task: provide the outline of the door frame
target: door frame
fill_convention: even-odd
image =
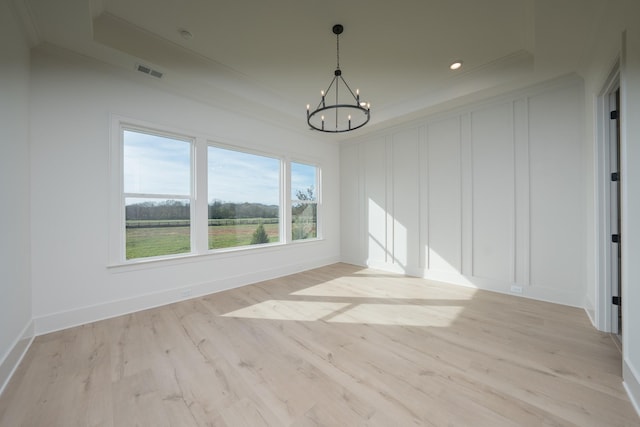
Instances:
[[[611,264],[614,255],[611,240],[611,229],[612,221],[617,221],[611,214],[611,173],[617,171],[611,171],[611,145],[618,143],[612,137],[612,128],[616,123],[610,119],[610,112],[616,107],[610,96],[620,89],[620,62],[618,59],[604,84],[596,102],[596,193],[596,211],[597,225],[596,248],[596,274],[597,284],[595,322],[598,329],[605,332],[619,332],[619,326],[613,322],[614,309],[612,302],[613,291],[612,269],[618,267]],[[617,250],[615,256],[617,260]],[[619,276],[622,271],[618,271]]]

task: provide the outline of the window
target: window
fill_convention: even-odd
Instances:
[[[317,238],[318,210],[318,178],[319,172],[317,167],[305,164],[291,162],[291,210],[292,232],[292,240],[300,240]]]
[[[185,253],[191,252],[191,163],[192,141],[165,135],[154,134],[126,128],[122,130],[123,150],[123,193],[125,212],[125,245],[126,259],[142,258]]]
[[[208,223],[209,249],[217,249],[258,244],[280,242],[280,179],[281,163],[280,159],[212,146],[208,146]]]
[[[111,265],[193,255],[201,255],[241,248],[245,250],[317,239],[319,235],[319,224],[321,171],[319,167],[311,164],[294,162],[267,152],[257,152],[209,141],[206,136],[192,136],[187,133],[164,129],[145,123],[116,118],[112,123],[111,174],[109,257]]]

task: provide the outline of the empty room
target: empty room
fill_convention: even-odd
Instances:
[[[0,426],[640,426],[640,167],[640,3],[636,0],[459,0],[389,1],[73,0],[0,0],[0,276]]]

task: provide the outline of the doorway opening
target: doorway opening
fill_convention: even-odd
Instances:
[[[621,242],[623,238],[623,231],[621,227],[620,185],[622,176],[620,168],[621,163],[620,152],[620,120],[621,114],[619,66],[615,65],[598,99],[598,115],[597,120],[598,134],[597,185],[598,215],[598,284],[596,322],[598,329],[611,333],[622,341],[622,305],[621,266],[623,261],[621,257]]]
[[[611,245],[610,253],[611,273],[611,280],[610,284],[612,297],[611,326],[611,332],[621,340],[622,334],[622,307],[621,302],[622,298],[621,269],[621,230],[620,179],[621,175],[620,166],[620,90],[618,86],[615,91],[609,94],[609,105],[610,109],[609,116],[609,146],[610,154],[609,158],[610,168],[610,223]]]

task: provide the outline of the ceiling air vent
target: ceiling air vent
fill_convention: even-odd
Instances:
[[[136,69],[141,72],[157,78],[162,78],[163,74],[163,73],[157,70],[151,68],[147,66],[140,64],[136,64]]]

